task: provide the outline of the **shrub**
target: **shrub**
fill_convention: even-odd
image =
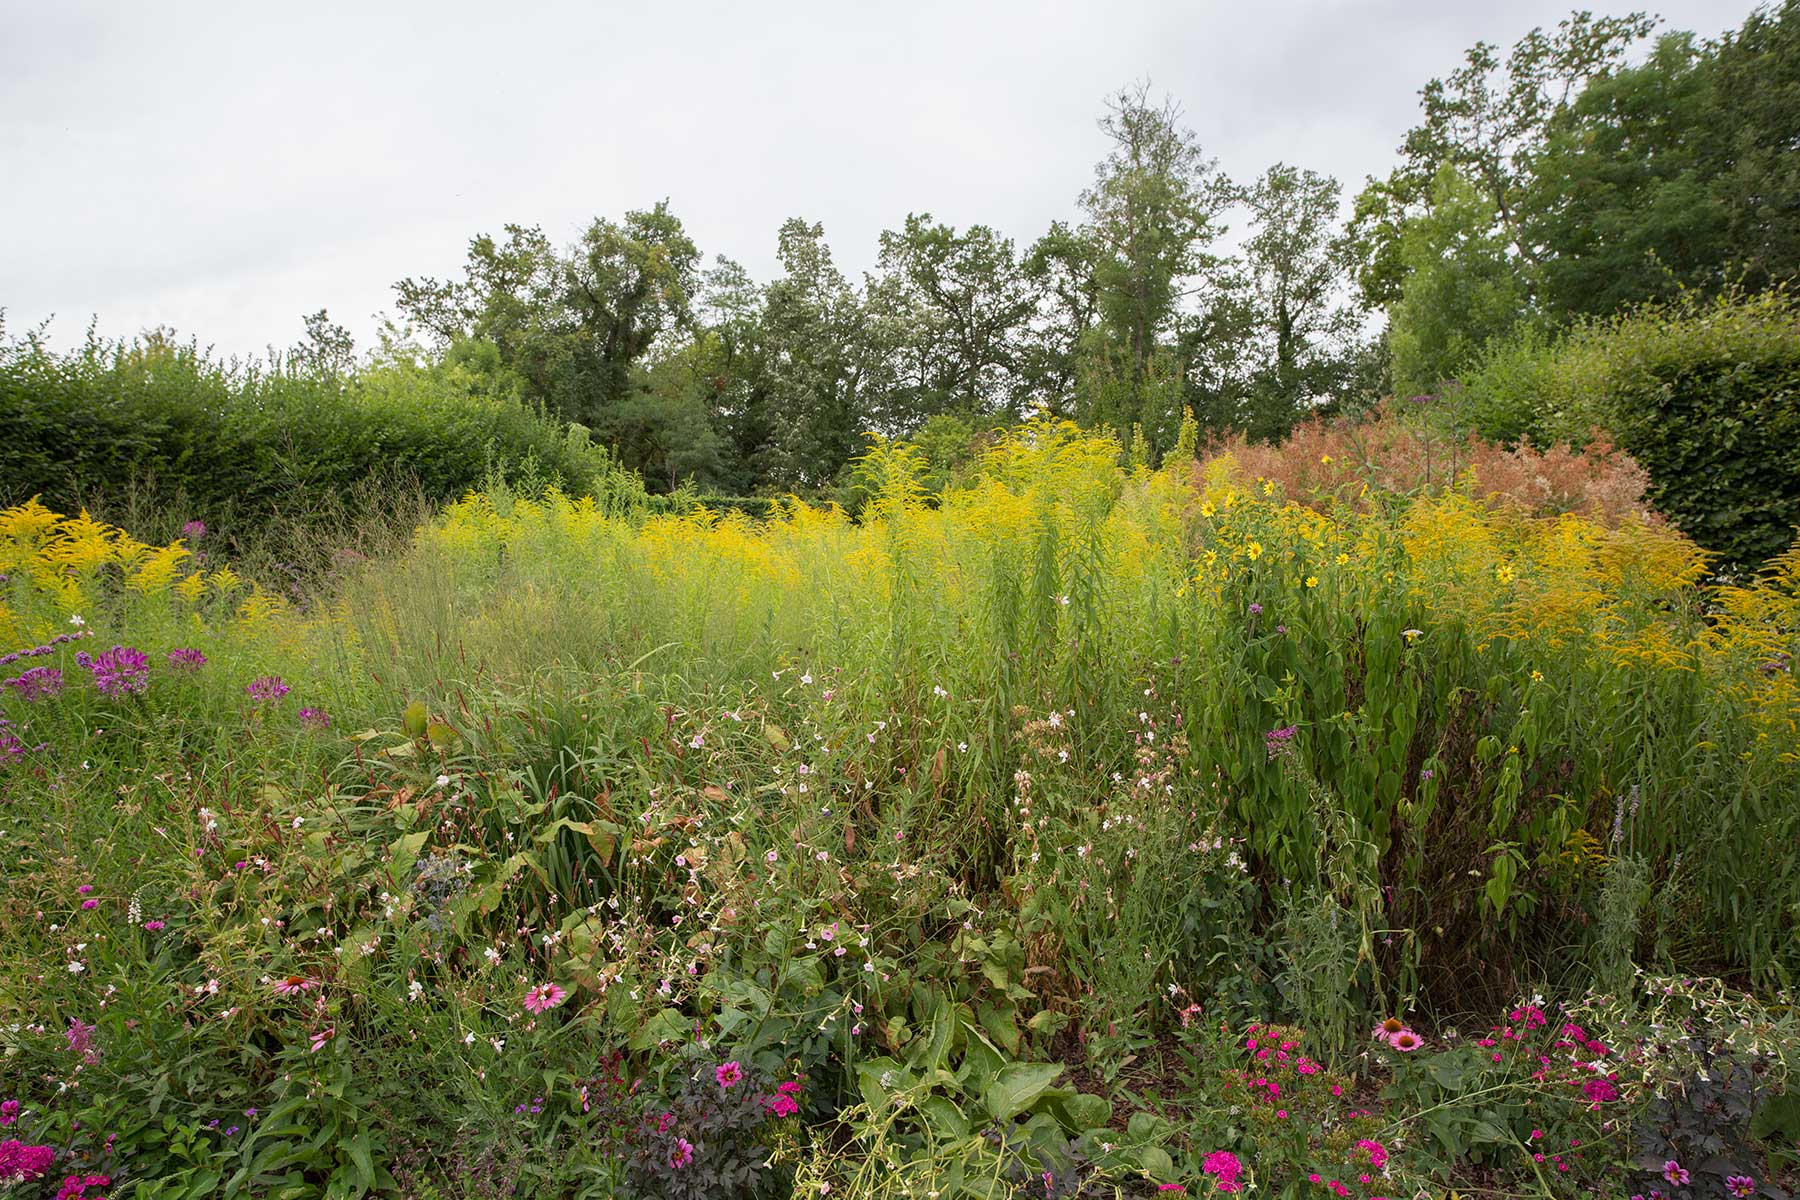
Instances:
[[[65,512],[84,508],[130,521],[139,535],[172,536],[182,524],[195,521],[238,552],[266,535],[274,519],[351,527],[393,505],[394,485],[405,482],[427,504],[459,497],[498,471],[625,503],[641,497],[641,487],[578,427],[549,421],[513,397],[481,394],[474,376],[458,366],[424,368],[399,360],[344,377],[216,360],[207,351],[157,335],[115,344],[93,339],[66,354],[53,351],[35,334],[0,341],[0,444],[7,446],[7,468],[0,480],[0,507],[37,496]],[[146,513],[169,528],[147,528]]]
[[[1703,546],[1735,564],[1757,564],[1788,546],[1800,521],[1800,299],[1781,291],[1751,297],[1729,294],[1712,301],[1689,300],[1651,307],[1578,329],[1560,345],[1540,348],[1524,342],[1496,352],[1464,384],[1475,409],[1489,415],[1488,432],[1504,434],[1518,427],[1540,428],[1549,435],[1579,441],[1597,426],[1648,472],[1650,504]],[[1534,413],[1529,421],[1518,415],[1529,407]]]
[[[1649,475],[1630,457],[1601,437],[1589,438],[1579,451],[1564,441],[1539,451],[1526,440],[1510,448],[1457,428],[1459,422],[1434,411],[1448,406],[1439,398],[1421,397],[1403,404],[1390,403],[1365,420],[1316,419],[1303,422],[1279,445],[1253,443],[1241,434],[1212,446],[1206,457],[1210,464],[1229,457],[1243,476],[1276,482],[1287,496],[1319,509],[1340,505],[1366,510],[1383,499],[1401,499],[1422,493],[1457,491],[1541,517],[1571,513],[1610,525],[1649,514],[1645,498]]]

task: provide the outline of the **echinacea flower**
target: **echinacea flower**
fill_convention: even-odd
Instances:
[[[316,981],[301,975],[290,975],[274,981],[271,985],[276,994],[286,996],[300,994],[317,986]]]
[[[1382,1022],[1376,1031],[1376,1036],[1385,1040],[1395,1034],[1400,1032],[1406,1028],[1404,1022],[1395,1017],[1389,1017]]]
[[[567,996],[566,990],[554,983],[543,983],[528,990],[523,1000],[523,1007],[534,1014],[540,1014],[561,1004]]]
[[[335,1027],[329,1027],[311,1035],[311,1041],[309,1053],[315,1054],[325,1046],[335,1035]]]
[[[1405,1053],[1409,1053],[1418,1049],[1423,1045],[1423,1039],[1409,1029],[1404,1028],[1388,1037],[1388,1043],[1393,1049]]]
[[[723,1064],[716,1068],[714,1074],[716,1081],[721,1088],[728,1088],[732,1086],[743,1078],[743,1071],[739,1063],[734,1060]]]

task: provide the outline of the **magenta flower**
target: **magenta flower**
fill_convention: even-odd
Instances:
[[[1734,1197],[1742,1198],[1751,1196],[1754,1192],[1756,1187],[1756,1181],[1753,1177],[1745,1175],[1735,1175],[1727,1177],[1725,1185],[1728,1192]]]
[[[0,1143],[0,1180],[11,1182],[31,1182],[46,1175],[55,1157],[56,1150],[50,1145],[29,1145],[14,1139]]]
[[[26,702],[53,698],[61,693],[65,685],[61,669],[50,667],[35,667],[12,679],[4,681],[4,686],[15,689],[19,694],[20,699]]]
[[[668,1162],[671,1169],[680,1170],[690,1165],[694,1157],[694,1146],[684,1138],[677,1137],[675,1147],[670,1153]]]
[[[1679,1186],[1688,1184],[1691,1178],[1689,1171],[1681,1166],[1677,1160],[1671,1159],[1664,1162],[1663,1176],[1668,1183]]]
[[[317,986],[316,981],[304,976],[295,974],[276,980],[270,985],[277,995],[288,996],[300,994]]]
[[[207,528],[203,521],[197,519],[186,522],[182,527],[181,533],[185,539],[197,541],[203,538],[207,532]]]
[[[81,903],[82,910],[92,910],[98,906],[98,900],[89,898]]]
[[[739,1063],[734,1060],[723,1064],[715,1069],[715,1081],[723,1088],[728,1088],[732,1086],[743,1078],[743,1071]]]
[[[1388,1037],[1387,1042],[1393,1049],[1405,1053],[1409,1053],[1418,1049],[1424,1044],[1423,1039],[1409,1029],[1402,1029]]]
[[[143,923],[142,927],[145,931],[154,933],[160,932],[166,928],[165,922],[154,919]]]
[[[97,656],[90,656],[84,652],[77,653],[77,663],[90,670],[96,690],[106,696],[120,696],[143,693],[148,688],[148,663],[144,654],[136,649],[117,645]]]
[[[303,707],[298,714],[298,718],[303,725],[313,729],[324,729],[329,727],[331,723],[329,716],[322,710],[314,707]]]
[[[172,667],[192,671],[206,664],[207,659],[200,650],[191,648],[178,648],[167,653],[166,660]]]
[[[0,1128],[12,1125],[17,1122],[21,1107],[19,1100],[13,1099],[0,1103]]]
[[[257,678],[247,685],[245,691],[255,703],[259,704],[277,701],[286,695],[291,689],[280,677],[271,675]]]
[[[534,1014],[540,1014],[561,1004],[567,996],[566,990],[554,983],[544,983],[536,986],[528,990],[523,1000],[523,1007]]]

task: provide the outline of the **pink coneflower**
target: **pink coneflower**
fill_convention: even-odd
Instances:
[[[567,997],[567,991],[555,983],[544,983],[529,989],[523,1000],[523,1007],[534,1014],[540,1014],[561,1004]]]
[[[1405,1053],[1409,1053],[1423,1046],[1423,1039],[1409,1029],[1404,1028],[1388,1037],[1388,1043],[1393,1049]]]
[[[330,1027],[311,1035],[311,1043],[309,1053],[315,1054],[325,1046],[335,1035],[335,1027]]]
[[[715,1069],[715,1081],[723,1088],[728,1088],[732,1086],[743,1078],[743,1070],[738,1062],[733,1061],[722,1064]]]
[[[273,982],[271,986],[278,995],[286,996],[300,994],[317,986],[316,981],[302,975],[289,975]]]

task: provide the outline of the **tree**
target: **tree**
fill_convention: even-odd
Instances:
[[[1077,378],[1080,347],[1098,318],[1099,300],[1098,266],[1102,250],[1091,229],[1071,226],[1056,221],[1032,247],[1022,262],[1022,272],[1035,294],[1035,313],[1024,335],[1016,379],[1014,408],[1021,413],[1037,406],[1055,416],[1066,416]]]
[[[868,372],[867,313],[863,300],[834,264],[821,225],[792,217],[780,227],[778,256],[785,275],[768,286],[763,320],[768,356],[768,440],[761,450],[758,465],[765,479],[786,486],[819,486],[831,480],[856,453],[867,425],[868,406],[864,388]]]
[[[1283,435],[1305,409],[1341,388],[1347,354],[1358,324],[1343,295],[1347,256],[1337,227],[1341,188],[1335,179],[1278,163],[1245,191],[1244,202],[1251,214],[1252,232],[1245,244],[1245,262],[1252,298],[1259,364],[1246,423],[1252,437],[1271,438]]]
[[[1406,269],[1400,299],[1390,308],[1388,338],[1397,393],[1433,393],[1471,363],[1487,344],[1511,331],[1527,311],[1527,297],[1503,229],[1485,192],[1450,164],[1443,165],[1433,183],[1428,212],[1406,224],[1398,251]]]
[[[997,413],[1016,419],[1014,390],[1010,385],[1021,356],[1021,338],[1035,302],[1009,239],[1002,238],[986,225],[972,225],[962,234],[924,214],[910,214],[900,231],[885,231],[880,238],[885,301],[894,310],[907,314],[921,344],[931,352],[917,420],[942,411],[969,415]]]
[[[1356,273],[1366,307],[1382,307],[1398,300],[1405,271],[1398,242],[1407,223],[1423,214],[1441,169],[1448,164],[1486,198],[1496,226],[1523,265],[1539,262],[1539,249],[1526,234],[1520,212],[1521,193],[1528,185],[1532,158],[1541,150],[1552,119],[1574,101],[1588,81],[1616,70],[1630,47],[1650,33],[1657,21],[1640,13],[1598,18],[1580,11],[1559,24],[1554,34],[1535,28],[1515,44],[1502,65],[1497,46],[1480,41],[1466,53],[1464,65],[1444,79],[1432,78],[1421,91],[1423,120],[1407,133],[1400,149],[1403,161],[1385,181],[1370,180],[1357,202],[1349,236],[1357,259]]]
[[[497,347],[502,365],[522,379],[528,397],[595,428],[605,428],[610,410],[625,399],[633,387],[632,369],[659,336],[688,322],[690,297],[696,288],[699,253],[664,201],[647,211],[628,212],[623,224],[597,218],[565,256],[557,253],[539,228],[508,225],[503,243],[483,235],[471,241],[462,281],[404,280],[395,286],[400,310],[447,345],[469,338],[486,339]]]
[[[303,318],[306,337],[291,349],[288,355],[289,367],[297,372],[325,379],[342,379],[352,374],[356,367],[354,340],[348,329],[331,321],[325,308]]]
[[[1099,311],[1111,335],[1123,346],[1133,374],[1143,375],[1163,335],[1167,333],[1192,276],[1212,262],[1204,250],[1222,231],[1216,220],[1231,198],[1230,183],[1219,174],[1216,161],[1206,157],[1196,136],[1181,125],[1181,111],[1171,98],[1153,106],[1145,83],[1110,97],[1100,126],[1113,146],[1096,168],[1096,182],[1081,196],[1099,252],[1094,271]]]

